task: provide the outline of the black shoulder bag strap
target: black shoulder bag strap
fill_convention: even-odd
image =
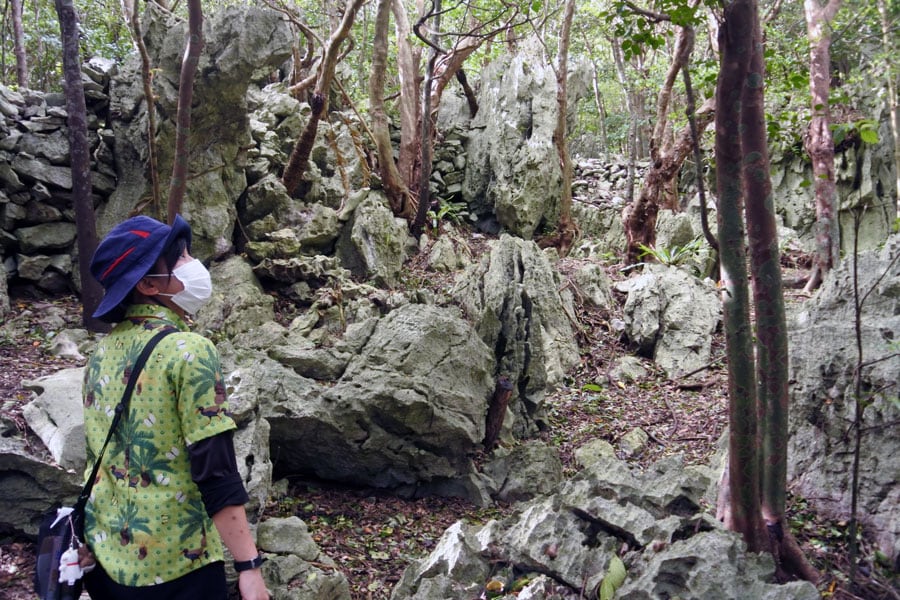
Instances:
[[[106,448],[122,418],[123,414],[127,414],[130,398],[140,373],[155,346],[164,337],[179,330],[167,326],[152,337],[147,343],[136,361],[121,399],[115,408],[115,412],[106,438],[98,454],[91,472],[74,507],[74,513],[79,514],[83,511],[96,479]]]

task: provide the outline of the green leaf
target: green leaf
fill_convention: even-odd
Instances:
[[[614,589],[618,589],[624,583],[626,576],[626,569],[624,563],[618,556],[614,555],[611,560],[606,578],[610,581]]]
[[[805,179],[798,184],[802,188],[811,187],[812,183],[809,179]]]
[[[598,592],[598,600],[612,600],[615,594],[615,589],[606,577],[601,582]]]
[[[874,129],[864,128],[860,130],[860,136],[863,141],[870,144],[874,144],[878,143],[879,139],[878,133]]]
[[[604,389],[599,384],[593,383],[589,383],[582,386],[582,391],[595,392],[600,392]]]

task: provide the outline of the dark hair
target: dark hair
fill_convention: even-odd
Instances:
[[[177,237],[169,245],[163,248],[160,256],[163,258],[167,268],[168,274],[171,274],[176,264],[186,250],[191,251],[186,237]]]
[[[190,250],[188,241],[186,237],[177,237],[168,246],[164,247],[160,256],[163,258],[167,268],[168,275],[171,276],[175,265],[186,249]],[[133,290],[126,295],[122,302],[106,315],[100,318],[103,321],[109,323],[116,323],[120,321],[124,318],[127,308],[132,302]]]

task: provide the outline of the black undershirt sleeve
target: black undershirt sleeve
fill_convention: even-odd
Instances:
[[[232,431],[228,431],[194,443],[188,447],[192,480],[196,483],[200,491],[207,513],[211,517],[227,506],[246,504],[249,498],[238,471],[235,456]]]

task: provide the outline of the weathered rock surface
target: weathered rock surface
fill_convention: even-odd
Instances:
[[[515,387],[509,410],[515,420],[510,424],[516,436],[523,437],[536,431],[536,421],[543,419],[542,406],[546,389],[559,383],[568,369],[576,363],[579,357],[571,322],[572,308],[559,293],[559,276],[548,257],[532,242],[502,234],[499,240],[491,243],[491,251],[463,275],[451,293],[475,326],[476,331],[487,347],[492,349],[497,361],[497,373],[507,376]]]
[[[819,597],[816,588],[807,582],[774,585],[774,564],[768,555],[748,554],[739,535],[722,529],[720,524],[703,513],[699,502],[710,480],[699,470],[682,467],[678,458],[663,459],[645,473],[633,471],[615,458],[600,456],[574,478],[562,483],[554,493],[520,503],[511,515],[479,527],[458,522],[446,531],[432,554],[409,567],[392,593],[391,600],[436,600],[477,597],[489,579],[511,586],[521,584],[526,598],[581,599],[583,589],[594,595],[613,558],[625,548],[626,581],[615,596],[633,600],[659,598],[747,598],[775,600],[813,600]]]
[[[647,264],[642,273],[618,284],[617,289],[628,294],[625,304],[625,323],[627,336],[638,348],[640,352],[649,356],[672,377],[691,372],[708,364],[713,333],[720,322],[721,306],[711,282],[702,281],[678,268]]]
[[[788,473],[790,485],[801,495],[812,498],[819,509],[839,519],[848,519],[851,502],[851,479],[855,439],[853,424],[857,411],[862,410],[862,432],[859,471],[860,485],[858,519],[876,532],[880,548],[895,561],[900,560],[900,443],[896,424],[900,418],[897,391],[900,387],[900,355],[896,354],[900,332],[900,236],[895,234],[881,250],[859,255],[860,297],[865,299],[861,313],[862,358],[857,355],[851,256],[830,273],[817,294],[791,315],[789,341],[791,352],[790,375],[792,381]],[[861,362],[859,395],[856,390],[854,373]]]

